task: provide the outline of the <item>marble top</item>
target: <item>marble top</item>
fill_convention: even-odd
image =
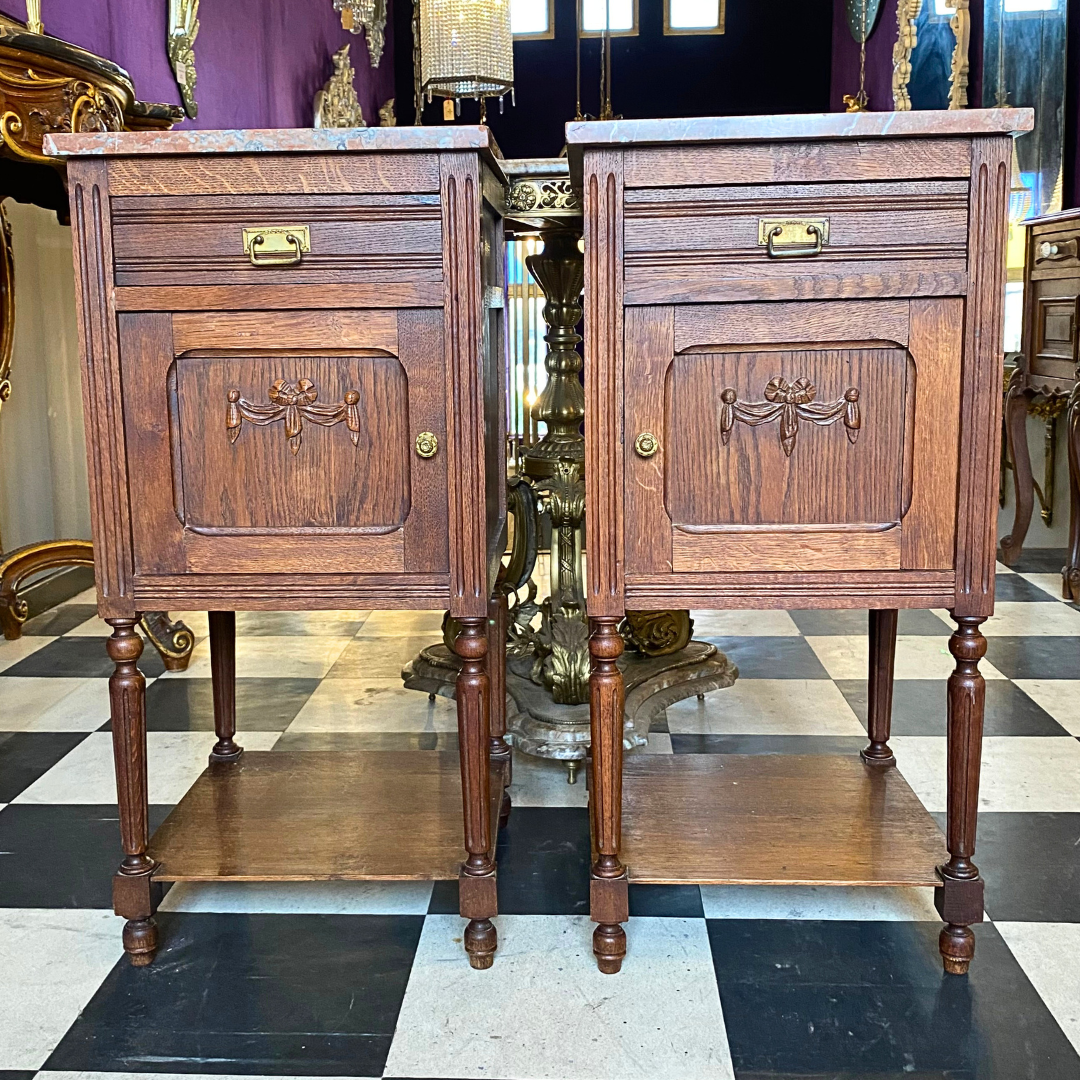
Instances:
[[[768,141],[852,138],[937,136],[965,136],[1024,132],[1032,129],[1034,121],[1033,109],[983,109],[975,110],[837,113],[570,122],[565,129],[568,146],[715,142],[764,140]]]
[[[428,127],[380,127],[362,128],[210,130],[146,131],[47,135],[44,140],[44,153],[58,157],[211,154],[239,154],[340,151],[420,151],[485,150],[499,157],[497,145],[487,127],[439,125]]]

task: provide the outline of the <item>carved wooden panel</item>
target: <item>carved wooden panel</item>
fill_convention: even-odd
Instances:
[[[672,362],[668,385],[666,437],[666,507],[676,526],[881,524],[899,522],[903,512],[904,434],[910,368],[906,349],[886,348],[768,349],[680,354]]]

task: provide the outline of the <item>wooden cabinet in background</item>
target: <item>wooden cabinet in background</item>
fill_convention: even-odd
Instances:
[[[628,883],[934,885],[946,971],[965,972],[975,949],[971,924],[982,919],[983,882],[973,861],[985,685],[977,667],[986,647],[979,628],[993,609],[1004,260],[1012,132],[1031,128],[1031,111],[1001,110],[580,123],[568,125],[571,174],[583,197],[586,263],[585,298],[586,471],[591,677],[594,950],[602,971],[618,971],[625,951]],[[617,627],[626,610],[741,608],[870,608],[869,743],[860,760],[829,756],[645,755],[622,760],[623,693]],[[945,837],[896,768],[888,742],[898,608],[949,608],[958,626],[949,644],[956,663],[948,684],[948,819]]]
[[[78,284],[99,611],[112,626],[112,717],[124,859],[115,879],[115,910],[126,918],[125,947],[135,962],[149,962],[156,945],[155,884],[162,881],[458,878],[471,963],[489,967],[496,945],[494,840],[509,763],[500,699],[491,719],[485,658],[503,664],[498,635],[488,651],[488,618],[505,528],[503,411],[501,389],[502,179],[486,128],[289,132],[194,132],[56,137],[54,148],[67,158]],[[447,608],[461,629],[455,646],[463,662],[457,685],[460,755],[449,753],[242,753],[234,740],[235,609]],[[144,682],[137,669],[139,612],[153,608],[209,609],[217,736],[209,767],[152,838],[148,829]],[[460,865],[463,806],[466,859]]]

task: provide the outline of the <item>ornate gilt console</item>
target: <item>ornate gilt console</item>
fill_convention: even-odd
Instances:
[[[975,950],[971,924],[982,919],[982,880],[973,861],[984,701],[981,624],[993,610],[1005,242],[1012,132],[1031,129],[1030,109],[581,123],[567,127],[572,175],[584,201],[587,538],[591,674],[594,950],[602,971],[618,971],[625,953],[628,883],[934,885],[946,971],[965,972]],[[624,611],[687,608],[870,608],[869,744],[859,760],[827,756],[659,755],[622,759],[623,681],[616,663],[624,646],[617,628]],[[957,664],[948,684],[948,822],[945,838],[897,770],[888,744],[897,608],[949,608],[958,627],[949,644]]]
[[[385,880],[458,878],[467,952],[474,967],[490,966],[496,946],[494,844],[509,761],[500,706],[489,717],[488,617],[505,535],[502,369],[502,178],[486,128],[442,127],[304,131],[133,133],[54,137],[51,146],[67,158],[76,256],[99,610],[110,625],[112,723],[124,859],[114,879],[115,908],[127,921],[124,946],[135,962],[148,962],[157,944],[154,914],[158,882],[192,880]],[[459,754],[448,753],[242,753],[234,738],[234,611],[316,608],[446,608],[457,623]],[[136,665],[142,646],[133,628],[145,607],[178,605],[209,610],[216,741],[209,767],[152,838],[148,831],[144,683]],[[501,638],[493,636],[491,665],[502,672]],[[460,860],[463,807],[466,857]]]

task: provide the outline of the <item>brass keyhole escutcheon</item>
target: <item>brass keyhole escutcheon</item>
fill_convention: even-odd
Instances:
[[[636,439],[634,445],[635,452],[642,458],[649,458],[656,454],[659,448],[659,440],[650,432],[645,431],[639,434]]]
[[[436,435],[431,432],[422,432],[416,437],[415,444],[417,455],[424,459],[431,459],[438,453],[438,440]]]

